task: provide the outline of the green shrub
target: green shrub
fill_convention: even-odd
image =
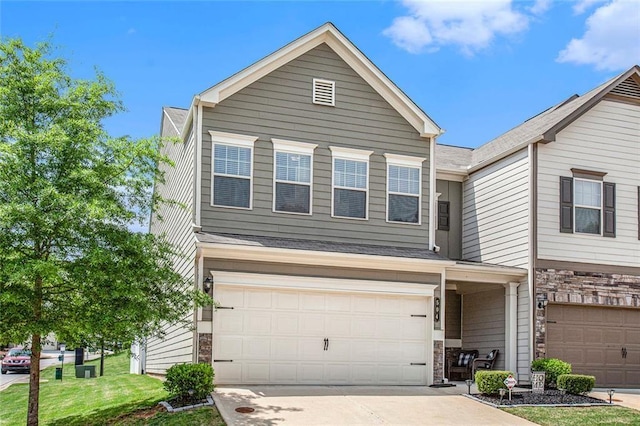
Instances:
[[[558,377],[557,382],[557,387],[560,389],[565,389],[568,393],[575,394],[585,394],[591,391],[595,385],[595,376],[572,374],[563,374]]]
[[[556,387],[557,378],[561,375],[566,374],[571,374],[571,364],[568,363],[556,358],[540,358],[532,361],[531,366],[532,371],[545,371],[545,385],[548,387]]]
[[[514,374],[508,371],[478,371],[475,375],[475,379],[478,391],[484,394],[496,394],[500,388],[507,389],[506,384],[505,386],[504,381],[508,376]]]
[[[214,373],[211,364],[203,363],[197,364],[178,364],[171,367],[167,370],[164,388],[173,396],[178,398],[199,400],[203,399],[212,392],[214,387],[213,383]]]

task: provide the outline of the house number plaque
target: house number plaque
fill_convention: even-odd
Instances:
[[[532,392],[535,393],[544,393],[545,376],[545,372],[532,372]]]

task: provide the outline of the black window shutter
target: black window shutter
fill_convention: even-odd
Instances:
[[[560,232],[565,233],[573,233],[573,177],[564,177],[560,176]]]
[[[603,235],[606,237],[615,237],[616,226],[615,209],[615,183],[607,182],[603,182],[604,207],[603,214]]]
[[[450,231],[450,201],[438,201],[438,230],[445,231]]]

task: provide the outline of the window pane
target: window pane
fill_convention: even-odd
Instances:
[[[251,174],[251,149],[247,148],[215,144],[214,149],[214,173],[219,173],[240,176],[245,176],[249,177]]]
[[[340,186],[352,188],[365,189],[367,188],[367,163],[363,162],[340,159],[334,159],[334,183],[336,186]]]
[[[334,216],[361,218],[366,218],[366,192],[353,190],[339,189],[334,189]]]
[[[419,177],[420,169],[414,168],[390,165],[389,167],[388,186],[388,191],[409,194],[419,195],[420,193]]]
[[[579,205],[597,207],[601,206],[601,182],[594,182],[578,180],[575,180],[575,204]]]
[[[250,208],[250,180],[245,178],[238,178],[218,176],[214,176],[214,205]]]
[[[275,209],[278,211],[291,212],[306,213],[310,213],[310,187],[306,185],[300,185],[280,183],[276,183],[276,204]]]
[[[310,169],[310,165],[311,161],[310,156],[297,154],[277,152],[276,155],[276,179],[297,182],[309,183],[311,174]]]
[[[406,196],[390,194],[389,197],[389,203],[388,220],[396,222],[417,223],[419,214],[418,203],[419,198],[412,196]]]
[[[600,209],[593,209],[577,207],[575,209],[575,232],[595,234],[600,235]]]

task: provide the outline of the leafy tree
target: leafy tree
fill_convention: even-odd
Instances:
[[[178,253],[161,237],[133,232],[127,228],[134,221],[142,222],[162,200],[150,190],[154,182],[164,181],[157,165],[168,160],[160,155],[161,140],[157,138],[134,140],[128,137],[111,137],[103,127],[103,120],[124,110],[113,85],[99,71],[91,81],[69,77],[66,60],[54,56],[50,43],[42,43],[31,49],[19,39],[7,39],[0,43],[0,341],[27,342],[32,348],[27,425],[37,425],[41,346],[44,336],[52,332],[68,343],[104,339],[126,341],[160,333],[163,323],[181,321],[196,303],[203,303],[201,292],[197,292],[172,269],[172,261]]]

